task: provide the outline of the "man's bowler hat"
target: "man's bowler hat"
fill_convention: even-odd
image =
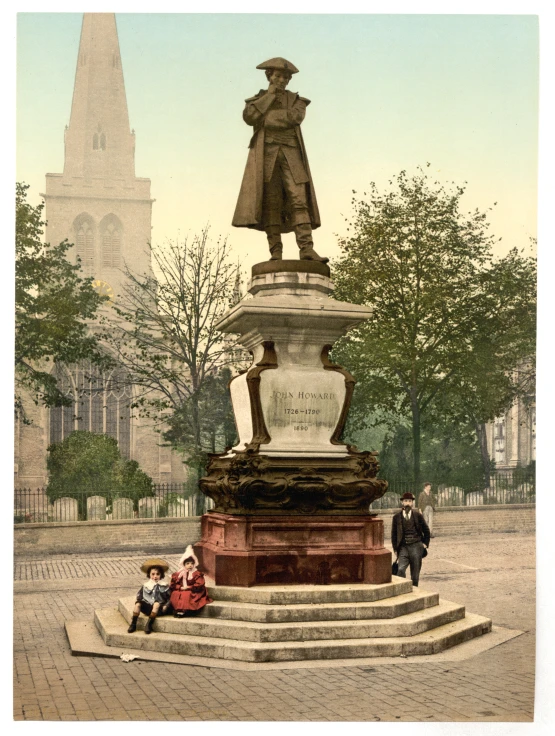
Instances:
[[[402,495],[401,500],[415,500],[415,496],[411,493],[409,492],[407,492]]]

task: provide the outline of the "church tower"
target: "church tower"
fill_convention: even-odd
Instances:
[[[66,238],[75,245],[73,258],[80,256],[83,270],[87,276],[93,276],[98,289],[116,298],[122,283],[124,264],[132,264],[134,272],[151,274],[149,243],[151,236],[151,212],[150,179],[135,177],[135,134],[130,128],[115,17],[113,13],[84,13],[69,126],[65,129],[63,174],[46,174],[45,210],[47,222],[46,241],[58,243]]]
[[[111,13],[84,13],[69,126],[65,128],[63,173],[46,173],[45,211],[47,243],[59,243],[66,239],[74,245],[68,255],[75,262],[79,255],[84,275],[94,277],[93,286],[116,302],[124,284],[126,264],[135,274],[152,276],[150,251],[152,203],[149,179],[135,176],[135,134],[130,128],[115,15]],[[55,365],[58,383],[66,395],[74,395],[74,406],[49,409],[37,407],[33,413],[33,425],[16,429],[16,486],[36,487],[47,483],[46,462],[48,444],[62,440],[75,429],[107,434],[117,439],[122,457],[139,461],[139,466],[159,484],[184,480],[184,468],[181,458],[161,444],[161,438],[149,422],[133,415],[131,407],[135,393],[122,366],[108,375],[100,374],[94,366],[81,364],[74,366]]]

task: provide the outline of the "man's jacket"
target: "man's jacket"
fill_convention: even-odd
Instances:
[[[403,541],[403,526],[402,519],[403,509],[394,514],[392,521],[391,536],[392,545],[395,552],[398,553]],[[416,529],[423,543],[428,546],[430,542],[430,530],[421,513],[417,510],[413,508],[412,513],[414,517]]]
[[[247,99],[243,116],[245,122],[254,127],[254,133],[249,144],[249,154],[232,223],[236,227],[247,227],[264,231],[263,215],[265,139],[266,127],[269,123],[273,129],[294,129],[302,161],[303,174],[302,181],[306,180],[307,194],[307,203],[312,229],[319,227],[321,222],[313,184],[300,126],[309,100],[289,91],[284,91],[284,109],[272,111],[272,102],[275,96],[261,89],[258,94]],[[281,232],[289,232],[293,230],[291,213],[286,209],[282,215]],[[297,182],[296,172],[292,171]]]

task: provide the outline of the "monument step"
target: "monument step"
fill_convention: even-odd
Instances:
[[[323,621],[311,621],[280,623],[265,623],[215,618],[199,618],[195,617],[177,618],[166,616],[156,619],[154,630],[161,633],[252,642],[290,642],[307,641],[382,638],[412,636],[464,617],[465,613],[464,606],[447,601],[442,601],[436,606],[405,614],[394,619],[366,619]],[[131,622],[133,599],[120,600],[119,610],[127,622]],[[147,620],[146,616],[140,616],[137,628],[143,630]]]
[[[491,631],[491,620],[474,614],[468,614],[463,618],[442,625],[436,628],[409,636],[358,639],[323,639],[310,641],[256,642],[168,633],[155,631],[149,636],[140,631],[130,634],[126,633],[127,623],[121,614],[114,608],[95,611],[95,623],[105,643],[110,646],[130,648],[140,650],[251,662],[275,662],[393,656],[412,656],[436,653]]]
[[[291,606],[241,603],[232,601],[225,602],[215,601],[207,605],[193,617],[187,618],[188,621],[209,619],[274,624],[305,622],[324,622],[378,619],[394,619],[416,611],[421,611],[439,605],[439,594],[421,591],[404,594],[388,599],[367,603],[295,604]],[[130,597],[119,599],[119,610],[130,622],[135,599]],[[158,619],[159,621],[176,620],[181,623],[184,619],[176,619],[170,616]]]
[[[412,582],[397,577],[393,582],[382,584],[349,584],[315,585],[259,585],[252,587],[227,586],[223,585],[207,586],[209,596],[220,603],[225,601],[285,606],[305,604],[352,603],[376,601],[412,592]]]
[[[266,623],[281,623],[305,621],[326,621],[364,619],[390,619],[437,605],[439,601],[439,593],[413,592],[378,601],[351,603],[303,604],[294,604],[290,606],[248,603],[232,601],[222,602],[217,600],[207,605],[197,614],[196,618],[213,618]],[[129,616],[134,603],[134,598],[120,600],[120,610],[122,605],[129,610]]]

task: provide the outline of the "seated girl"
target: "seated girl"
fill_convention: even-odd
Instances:
[[[162,582],[169,567],[168,563],[163,560],[153,558],[148,560],[141,566],[141,570],[147,575],[148,580],[140,589],[137,594],[131,623],[128,629],[128,634],[136,631],[138,617],[141,612],[149,617],[145,627],[145,634],[151,634],[155,618],[159,615],[164,615],[169,608],[170,588],[168,582]]]
[[[207,595],[204,576],[197,568],[198,560],[193,551],[192,545],[188,545],[185,552],[180,561],[181,569],[172,575],[170,585],[171,596],[170,601],[175,617],[181,617],[195,614],[207,604],[213,602]]]

